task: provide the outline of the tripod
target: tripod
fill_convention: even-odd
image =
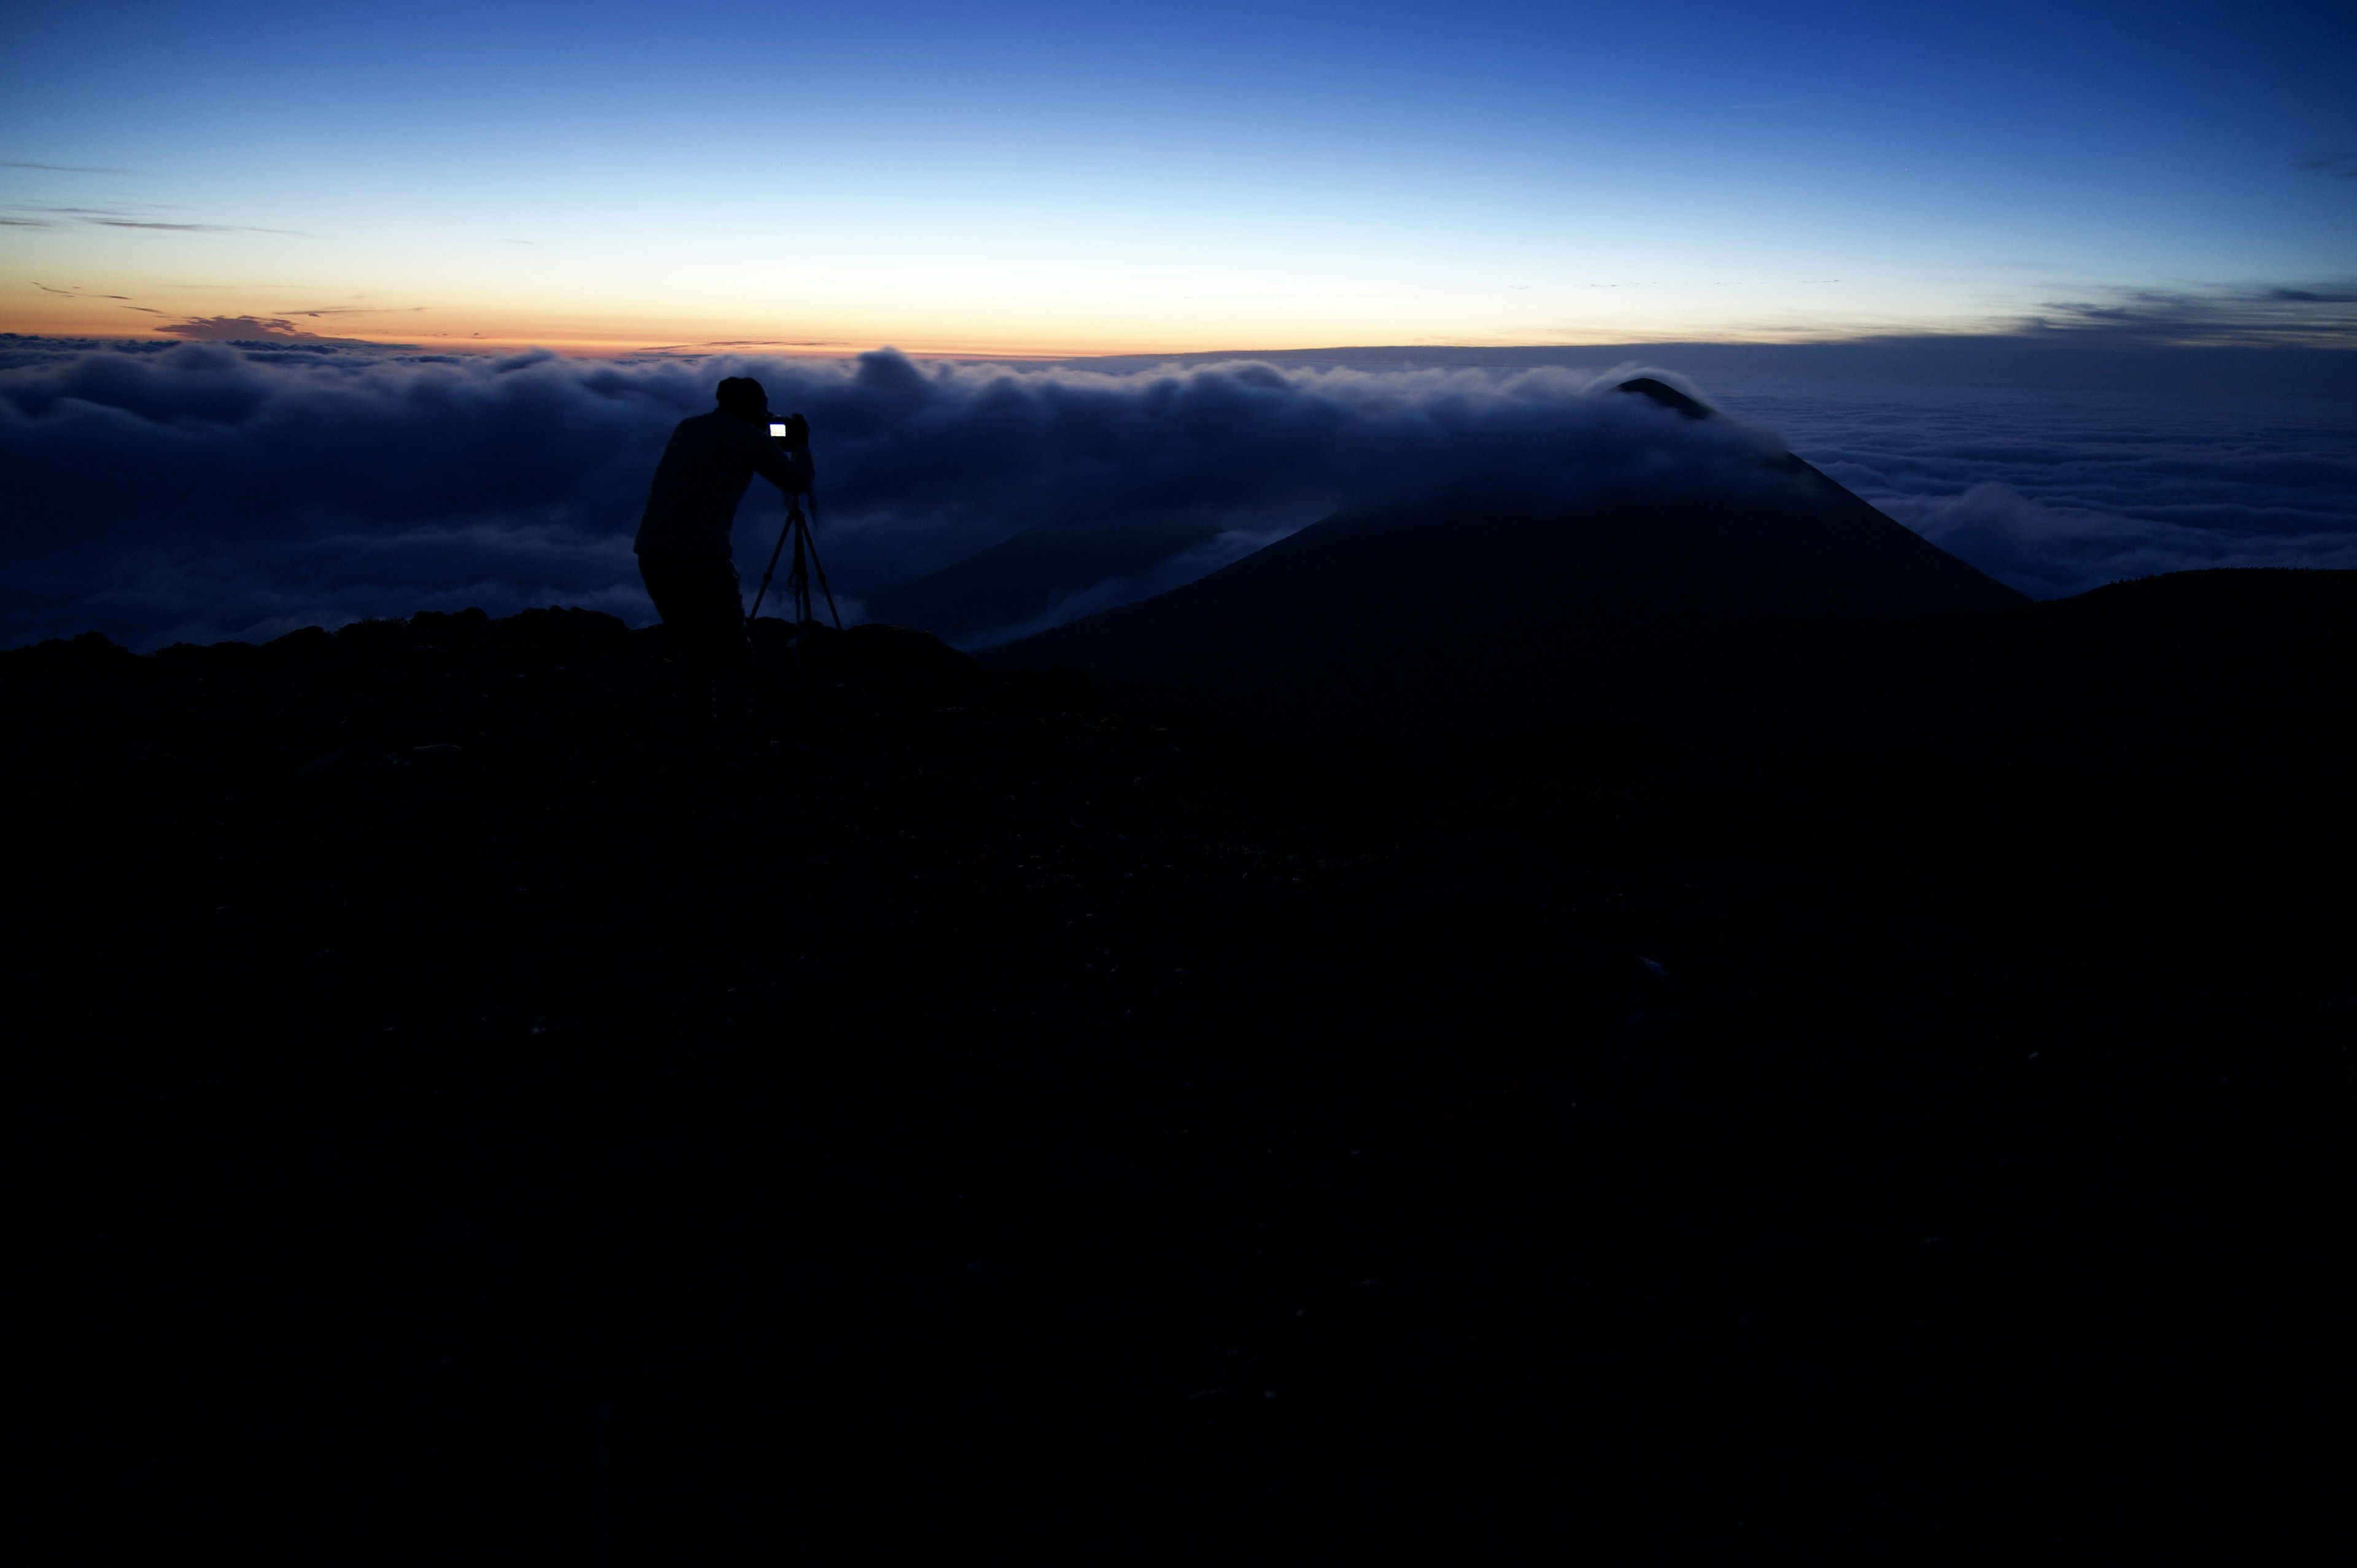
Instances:
[[[786,587],[787,596],[792,600],[797,637],[802,627],[814,621],[811,587],[813,571],[837,631],[843,628],[823,566],[819,560],[811,527],[817,511],[814,492],[808,492],[811,517],[805,518],[802,495],[788,495],[789,512],[778,543],[773,551],[747,622],[748,629],[757,616],[780,559],[790,539],[793,549]]]

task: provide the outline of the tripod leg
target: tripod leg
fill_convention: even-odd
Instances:
[[[795,530],[795,524],[801,518],[800,506],[790,499],[789,514],[764,573],[752,609],[746,618],[748,627],[755,620],[775,572],[778,561],[788,538]]]
[[[806,527],[799,526],[793,532],[793,556],[789,580],[790,592],[794,603],[797,632],[810,621],[810,596],[805,548]]]
[[[814,493],[810,496],[811,522],[806,523],[802,532],[809,538],[811,561],[816,571],[820,587],[825,597],[835,629],[842,630],[839,612],[832,596],[831,589],[816,550],[813,529],[818,511]]]

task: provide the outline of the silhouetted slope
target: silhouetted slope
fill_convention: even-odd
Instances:
[[[1638,636],[1746,619],[1885,617],[2010,607],[2026,597],[1921,539],[1795,456],[1785,455],[1755,489],[1734,494],[1620,493],[1557,510],[1466,499],[1399,512],[1334,517],[1179,590],[1008,644],[986,656],[996,666],[1071,666],[1121,685],[1241,714],[1330,725],[1421,725],[1568,701],[1594,674],[1599,659]],[[1625,387],[1699,418],[1708,411],[1660,382]]]
[[[1178,553],[1208,542],[1220,532],[1210,524],[1151,523],[1087,529],[1045,526],[1028,530],[931,575],[873,597],[868,606],[875,619],[922,629],[952,641],[1032,620],[1048,611],[1058,597],[1085,589],[1109,577],[1140,576]]]
[[[136,658],[96,637],[0,654],[1,986],[9,999],[26,1344],[68,1397],[17,1412],[61,1477],[83,1557],[134,1561],[231,1540],[243,1560],[315,1562],[324,1541],[402,1561],[863,1561],[958,1552],[1051,1561],[1213,1560],[1248,1541],[1296,1557],[1521,1561],[1683,1554],[1706,1561],[1989,1559],[2037,1537],[2291,1561],[2341,1491],[2352,1370],[2345,1248],[2357,950],[2357,573],[2193,573],[1994,613],[1718,627],[1681,644],[1612,722],[1299,747],[1114,703],[1076,677],[991,671],[921,636],[871,627],[791,651],[764,622],[761,706],[742,746],[715,747],[684,716],[666,638],[587,612],[436,615]]]

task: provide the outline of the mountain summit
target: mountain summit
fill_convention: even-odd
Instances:
[[[1749,621],[1867,618],[2009,608],[2026,597],[1921,538],[1787,451],[1683,489],[1622,486],[1565,503],[1465,495],[1400,509],[1340,514],[1178,590],[1011,643],[987,657],[997,665],[1071,666],[1112,682],[1265,717],[1380,728],[1446,723],[1470,705],[1555,705],[1600,672],[1693,629]],[[1719,418],[1704,403],[1647,377],[1616,388],[1700,422]]]

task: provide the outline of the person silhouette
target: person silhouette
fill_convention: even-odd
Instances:
[[[798,414],[786,421],[782,444],[768,433],[772,421],[763,386],[751,377],[731,377],[718,382],[716,409],[676,424],[656,469],[634,542],[643,583],[664,625],[673,630],[684,662],[706,682],[715,719],[730,725],[743,718],[750,691],[751,652],[739,578],[733,563],[732,527],[737,504],[757,472],[788,496],[807,491],[813,478],[806,422]]]

